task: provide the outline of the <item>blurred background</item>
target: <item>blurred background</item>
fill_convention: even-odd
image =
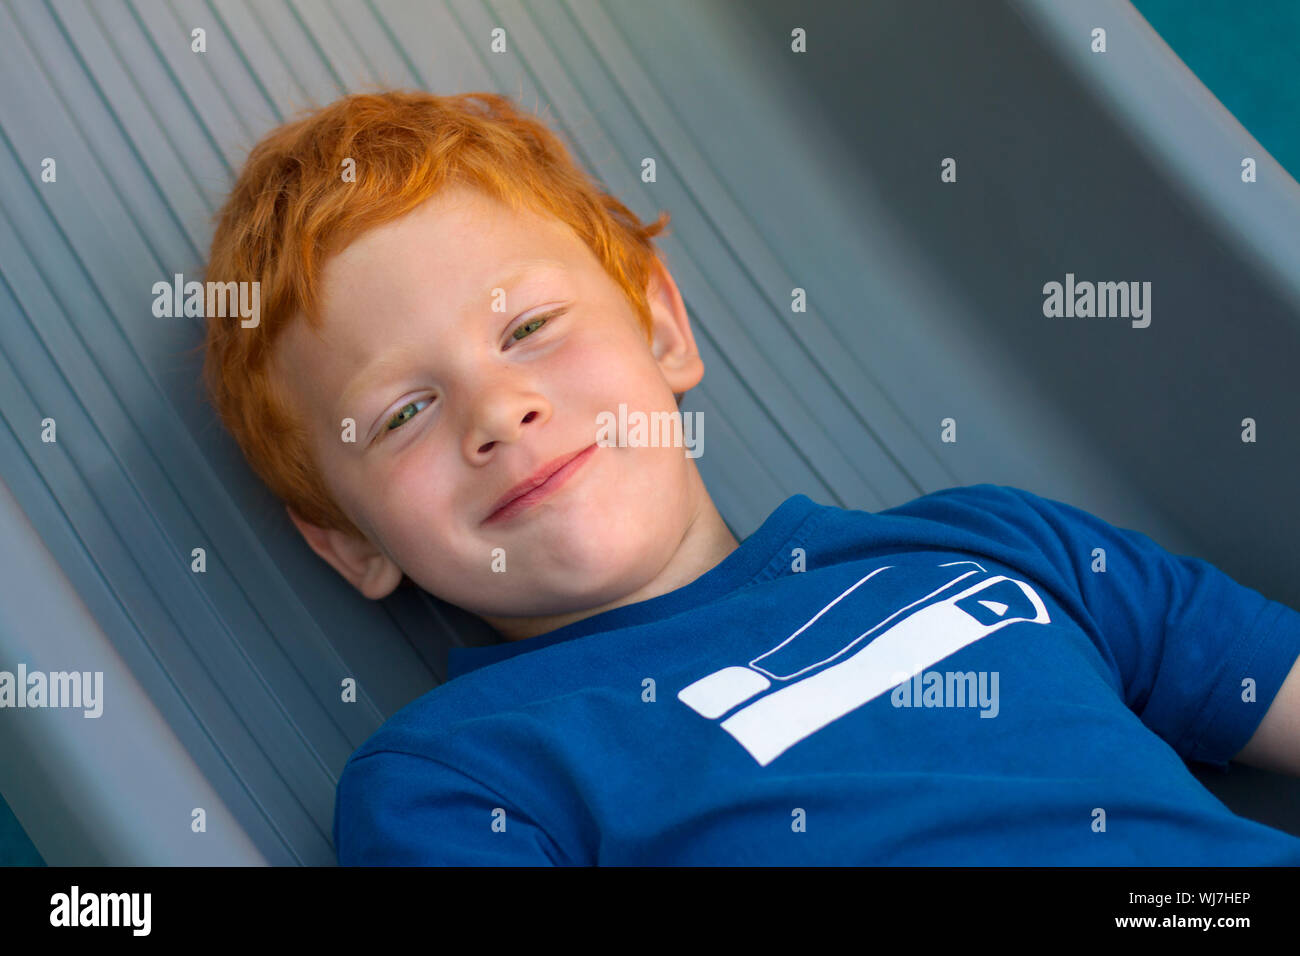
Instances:
[[[201,320],[152,317],[153,282],[201,275],[214,214],[251,144],[302,108],[380,86],[505,92],[544,117],[609,189],[646,220],[667,208],[674,220],[660,247],[689,307],[707,373],[682,410],[707,412],[709,445],[697,464],[726,521],[741,539],[794,492],[828,505],[877,511],[950,486],[994,481],[1065,501],[1211,563],[1270,598],[1300,608],[1296,357],[1300,354],[1300,7],[1288,0],[938,0],[405,2],[401,0],[2,0],[0,21],[0,669],[105,671],[105,712],[0,711],[0,862],[11,864],[330,864],[334,783],[347,758],[389,715],[445,679],[446,648],[494,639],[478,621],[413,589],[376,604],[350,592],[307,548],[216,421],[199,388]],[[1043,318],[1043,284],[1077,279],[1152,282],[1152,321]],[[1300,835],[1300,781],[1238,767],[1193,771],[1235,811]],[[207,808],[209,840],[195,839],[187,824],[192,806]],[[358,702],[338,701],[342,678],[357,678]],[[940,442],[940,421],[957,418],[958,442]],[[807,290],[808,312],[790,313],[792,288]],[[190,573],[192,548],[206,548],[207,573]],[[58,443],[40,441],[44,417],[58,421]],[[943,158],[957,159],[957,182],[939,180]],[[507,53],[489,52],[495,27],[506,29]],[[645,156],[657,159],[657,182],[638,177]],[[1257,421],[1257,443],[1240,441],[1244,417]],[[806,53],[791,52],[793,29],[806,30]],[[41,181],[43,159],[57,160],[57,181]],[[1256,161],[1257,182],[1242,182],[1243,158]],[[1092,51],[1096,27],[1106,30],[1106,52]],[[205,30],[205,52],[192,50],[193,29]]]

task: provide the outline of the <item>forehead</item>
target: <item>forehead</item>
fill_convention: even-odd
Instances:
[[[318,292],[323,331],[329,339],[374,335],[367,327],[381,316],[428,314],[431,305],[443,316],[481,308],[517,263],[533,260],[549,260],[571,274],[602,270],[598,259],[566,223],[526,207],[518,209],[478,189],[457,185],[443,190],[402,217],[369,229],[324,263]]]
[[[428,334],[429,322],[451,323],[466,312],[487,309],[497,286],[529,295],[528,288],[552,285],[563,275],[572,283],[600,282],[605,274],[596,256],[566,223],[528,208],[517,209],[478,189],[459,185],[448,187],[402,217],[368,229],[325,262],[319,276],[320,330],[312,329],[300,318],[289,326],[275,350],[278,367],[308,393],[336,388],[354,369],[404,339]]]
[[[339,294],[373,276],[379,280],[374,285],[386,285],[401,277],[438,285],[446,297],[480,288],[481,280],[489,277],[512,259],[529,258],[587,261],[582,252],[590,252],[566,223],[528,208],[515,208],[479,190],[461,185],[445,189],[402,217],[369,229],[327,260],[321,272],[321,293],[324,306],[338,305]]]

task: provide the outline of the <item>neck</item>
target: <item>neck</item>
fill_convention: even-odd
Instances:
[[[659,574],[636,591],[610,602],[584,610],[559,614],[528,617],[481,617],[498,631],[505,640],[514,641],[535,637],[615,608],[645,601],[685,586],[716,566],[740,546],[719,514],[696,471],[692,469],[697,485],[697,506],[672,557]]]

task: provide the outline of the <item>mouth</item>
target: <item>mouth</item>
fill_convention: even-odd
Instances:
[[[548,463],[527,479],[517,485],[498,500],[491,514],[483,521],[484,525],[501,523],[506,521],[557,491],[593,454],[597,447],[595,443],[577,452],[559,458]]]

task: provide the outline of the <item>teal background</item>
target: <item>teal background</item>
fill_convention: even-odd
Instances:
[[[1294,178],[1300,179],[1300,59],[1300,4],[1293,0],[1133,0],[1133,5],[1210,91]]]
[[[0,796],[0,865],[44,866],[45,862],[29,839],[5,801]]]

